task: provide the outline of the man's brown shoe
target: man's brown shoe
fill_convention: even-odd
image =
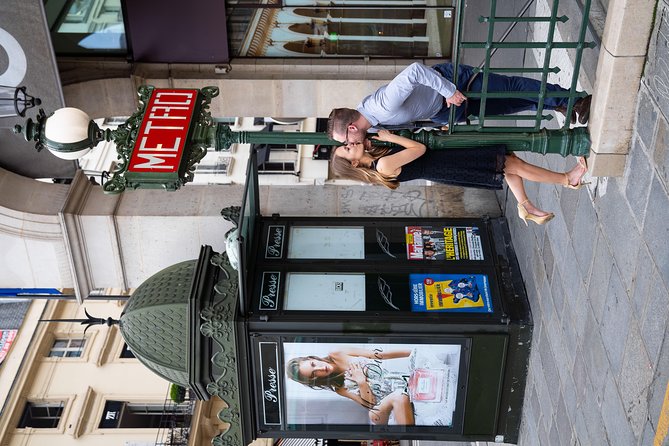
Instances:
[[[566,118],[567,111],[567,107],[565,106],[556,106],[554,110],[562,114]],[[575,107],[572,107],[572,111],[570,121],[571,124],[575,124],[577,120],[577,115],[575,109]]]
[[[581,124],[585,124],[588,122],[589,118],[592,95],[588,95],[588,96],[578,99],[574,105],[573,109],[578,115],[578,122]]]

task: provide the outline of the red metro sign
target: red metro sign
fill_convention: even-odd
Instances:
[[[188,135],[198,98],[198,90],[192,89],[155,89],[152,94],[146,107],[143,119],[137,137],[128,168],[128,172],[145,173],[177,173],[188,141]]]

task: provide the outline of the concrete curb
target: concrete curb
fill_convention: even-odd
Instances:
[[[589,160],[590,174],[594,176],[622,176],[631,144],[638,92],[647,52],[648,41],[652,30],[653,18],[657,0],[610,0],[599,58],[589,128],[592,141],[591,152]]]

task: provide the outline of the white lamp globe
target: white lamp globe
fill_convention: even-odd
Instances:
[[[80,158],[90,151],[93,146],[90,135],[90,128],[91,119],[86,113],[79,109],[71,107],[67,107],[56,110],[46,121],[44,135],[47,140],[46,147],[56,156],[62,159],[69,160],[74,160]]]

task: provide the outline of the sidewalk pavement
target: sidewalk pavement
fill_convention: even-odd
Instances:
[[[578,191],[527,182],[529,198],[540,208],[555,212],[555,218],[545,226],[525,225],[517,217],[516,202],[510,194],[498,193],[508,219],[533,312],[535,327],[519,445],[596,445],[669,445],[669,392],[669,10],[669,0],[659,0],[648,56],[638,96],[633,136],[623,177],[591,178],[592,183]],[[573,158],[524,156],[526,160],[557,171],[570,169],[574,163]],[[620,101],[631,95],[620,91]]]

